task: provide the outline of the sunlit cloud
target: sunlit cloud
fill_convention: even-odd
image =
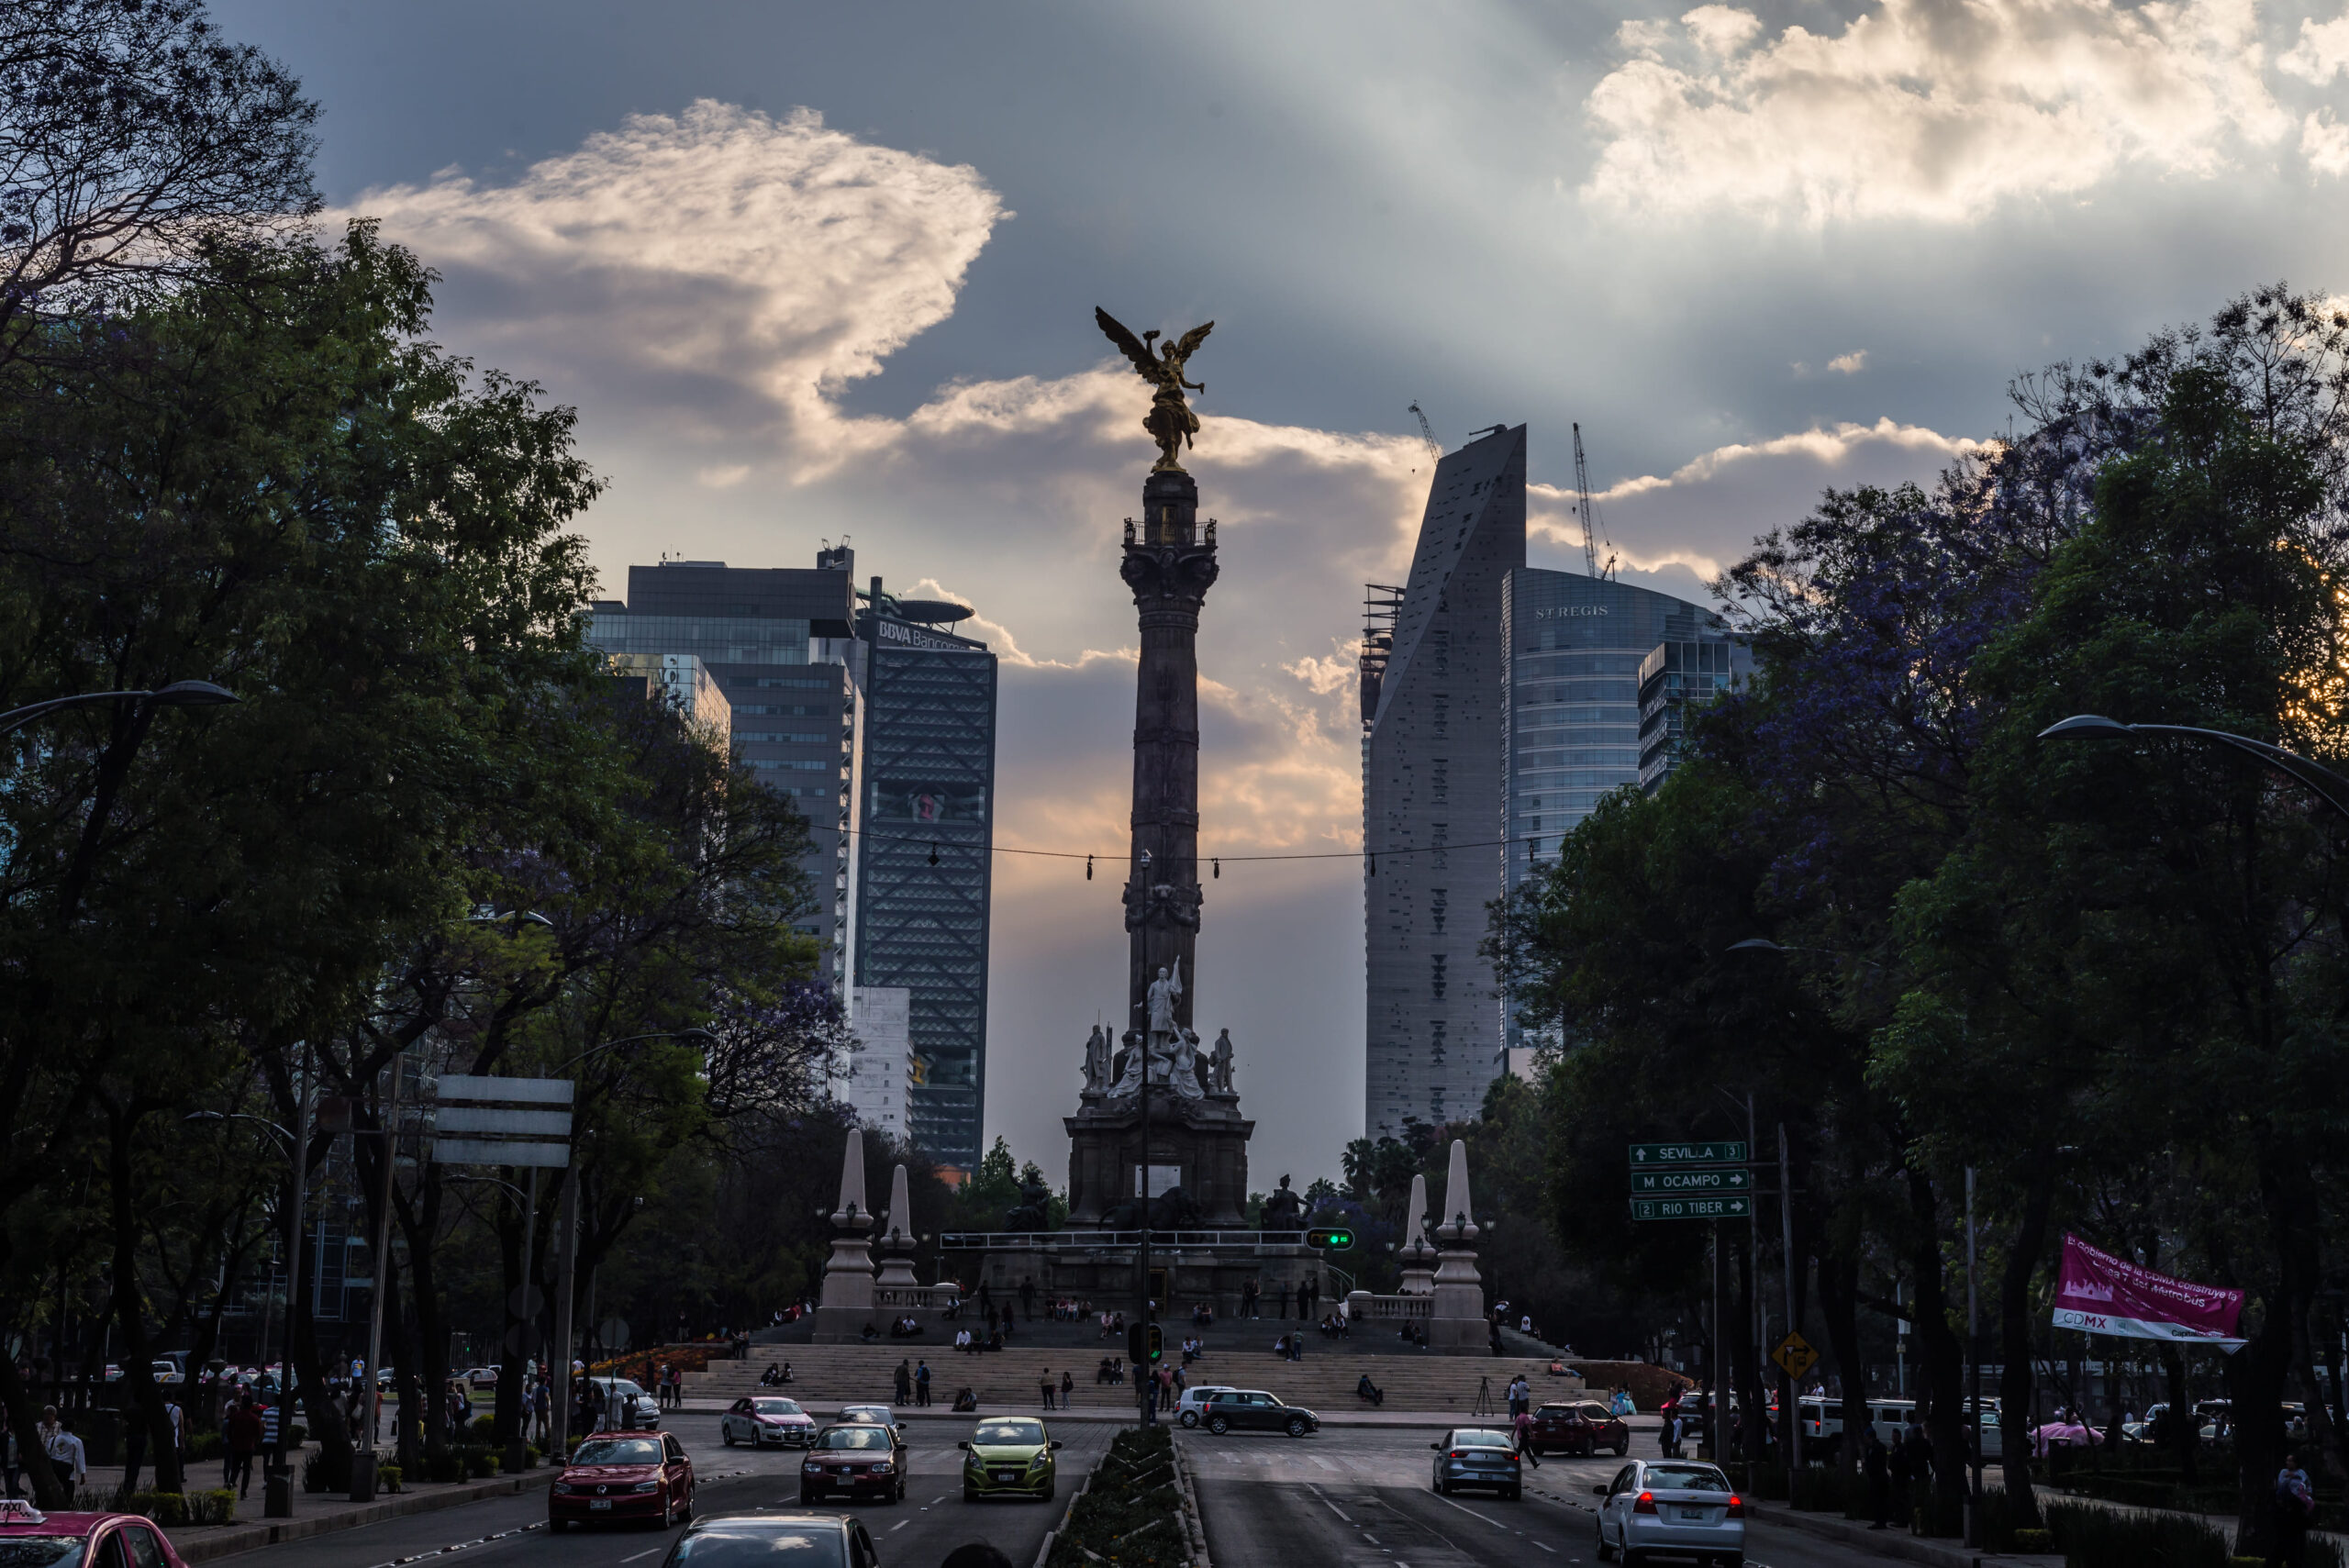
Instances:
[[[2289,137],[2295,119],[2269,91],[2257,12],[2251,0],[2161,0],[2140,6],[2108,0],[1885,0],[1834,31],[1768,28],[1752,12],[1720,5],[1699,6],[1674,22],[1628,21],[1617,36],[1625,59],[1593,89],[1584,106],[1601,145],[1581,193],[1601,207],[1661,214],[1731,210],[1807,226],[1844,218],[1972,223],[2008,200],[2075,196],[2131,168],[2163,177],[2209,178],[2232,166],[2238,148],[2272,146]],[[2310,79],[2339,67],[2339,42],[2329,29],[2307,33],[2295,58]]]

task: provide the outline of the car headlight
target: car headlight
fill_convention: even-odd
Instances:
[[[889,1473],[892,1468],[891,1462],[887,1461],[881,1461],[874,1463],[872,1468],[873,1473]]]
[[[573,1489],[570,1483],[559,1481],[552,1485],[552,1493],[559,1495],[569,1495]]]
[[[823,1466],[811,1459],[803,1465],[804,1472],[810,1473],[820,1473]]]
[[[639,1494],[648,1494],[659,1490],[659,1483],[654,1481],[640,1482],[631,1487],[631,1492]]]
[[[1040,1451],[1029,1461],[1029,1467],[1031,1469],[1043,1467],[1049,1462],[1049,1451]]]

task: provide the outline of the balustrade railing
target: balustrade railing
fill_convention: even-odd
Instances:
[[[950,1232],[940,1235],[941,1249],[957,1251],[1030,1250],[1076,1250],[1086,1251],[1135,1248],[1141,1244],[1142,1231],[1072,1229],[1039,1232]],[[1152,1249],[1199,1248],[1258,1252],[1272,1249],[1301,1248],[1305,1245],[1306,1231],[1199,1230],[1153,1230],[1149,1233]]]

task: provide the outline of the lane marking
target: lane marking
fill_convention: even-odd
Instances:
[[[904,1529],[913,1521],[907,1519],[890,1527],[890,1534],[896,1530]]]
[[[1547,1553],[1556,1554],[1554,1549],[1537,1540],[1531,1543]]]
[[[429,1551],[392,1559],[373,1568],[404,1568],[404,1565],[464,1551],[530,1531],[547,1529],[547,1521],[540,1520],[507,1530]]]
[[[1453,1507],[1487,1525],[1508,1534],[1511,1528],[1439,1494],[1430,1493],[1431,1496],[1435,1500]]]
[[[623,1563],[633,1562],[663,1551],[664,1547],[656,1547],[624,1558],[619,1561]]]

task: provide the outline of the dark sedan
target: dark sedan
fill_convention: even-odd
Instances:
[[[805,1455],[801,1475],[800,1500],[804,1507],[835,1494],[853,1498],[873,1496],[890,1504],[904,1499],[907,1483],[904,1444],[894,1427],[861,1422],[829,1426],[819,1432]]]
[[[1628,1453],[1631,1441],[1629,1428],[1602,1405],[1592,1402],[1574,1403],[1558,1402],[1540,1406],[1534,1412],[1529,1445],[1536,1457],[1553,1452],[1587,1457],[1606,1449],[1620,1456]]]
[[[1281,1431],[1295,1439],[1318,1430],[1320,1423],[1317,1414],[1301,1407],[1288,1406],[1270,1392],[1228,1389],[1216,1392],[1206,1403],[1201,1418],[1208,1430],[1219,1436],[1235,1429]]]
[[[692,1463],[673,1434],[645,1433],[592,1437],[580,1444],[550,1492],[549,1511],[550,1530],[559,1532],[574,1523],[651,1521],[665,1526],[691,1518],[695,1480]]]

